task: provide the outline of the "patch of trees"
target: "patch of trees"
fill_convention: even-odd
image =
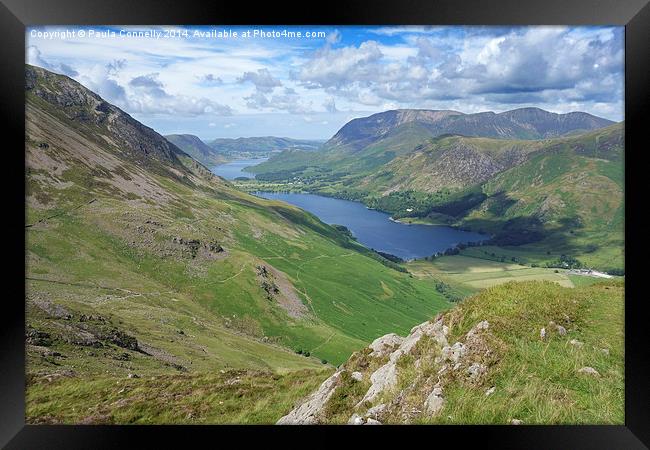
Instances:
[[[436,291],[440,293],[449,301],[454,303],[463,299],[454,293],[450,285],[441,281],[437,281],[435,287]]]
[[[395,255],[390,254],[385,252],[377,251],[377,253],[386,259],[395,263],[403,263],[404,261],[403,259]]]
[[[608,269],[606,273],[613,276],[624,276],[625,274],[625,270],[622,268],[611,268],[613,269]]]
[[[552,268],[560,268],[575,269],[579,269],[585,267],[583,263],[573,256],[562,254],[558,259],[547,263],[547,267]]]
[[[368,207],[391,213],[395,219],[406,217],[424,217],[431,212],[433,206],[445,201],[452,192],[448,189],[444,189],[433,193],[424,193],[411,190],[392,192],[388,195],[380,197],[370,197],[365,200]]]
[[[339,233],[341,233],[348,238],[354,240],[356,240],[356,238],[350,230],[345,226],[344,225],[332,224],[331,226],[336,229]]]

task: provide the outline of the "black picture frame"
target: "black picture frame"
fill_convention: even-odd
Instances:
[[[636,240],[640,237],[642,206],[642,156],[647,151],[646,120],[649,107],[650,65],[650,5],[647,0],[537,0],[524,3],[520,0],[470,0],[330,1],[321,3],[235,2],[214,2],[155,0],[56,0],[1,0],[0,9],[1,98],[0,115],[6,131],[3,135],[3,178],[8,181],[2,197],[11,208],[2,218],[9,232],[2,241],[6,264],[3,290],[0,365],[0,445],[13,449],[58,448],[104,448],[129,447],[138,442],[147,447],[165,447],[169,445],[198,446],[201,441],[227,444],[223,432],[235,433],[247,441],[254,437],[266,439],[286,439],[298,434],[312,440],[311,434],[323,434],[324,439],[316,443],[339,445],[348,443],[330,433],[363,438],[366,445],[389,432],[397,434],[405,431],[409,443],[420,437],[429,445],[462,445],[472,442],[499,448],[634,449],[650,446],[649,329],[641,283],[642,251]],[[286,427],[258,426],[250,433],[249,427],[184,426],[25,426],[24,334],[25,320],[24,254],[25,250],[24,229],[24,155],[19,149],[24,146],[24,74],[26,25],[107,24],[289,24],[484,25],[625,25],[625,139],[626,153],[625,168],[626,238],[635,243],[626,249],[625,366],[625,426],[459,426],[409,427]],[[635,204],[640,212],[634,221]]]

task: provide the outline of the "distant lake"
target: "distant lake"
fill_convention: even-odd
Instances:
[[[228,163],[219,165],[212,168],[213,173],[228,180],[233,180],[238,177],[243,177],[251,179],[255,179],[255,174],[245,171],[245,168],[259,164],[268,160],[268,158],[254,158],[252,159],[243,159],[232,161]]]
[[[406,260],[428,256],[455,246],[460,243],[475,242],[486,240],[489,236],[479,233],[458,230],[447,226],[412,224],[404,224],[390,220],[390,215],[383,212],[369,209],[359,202],[338,199],[311,194],[258,192],[254,195],[268,199],[284,201],[312,213],[325,223],[344,225],[350,230],[360,243],[370,248],[397,256]]]

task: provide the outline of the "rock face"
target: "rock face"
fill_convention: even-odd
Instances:
[[[370,348],[374,351],[369,355],[376,357],[381,357],[391,353],[394,349],[394,348],[398,346],[403,342],[404,338],[401,337],[394,333],[391,333],[378,338],[370,344],[369,348]]]
[[[341,423],[365,425],[386,423],[387,418],[401,417],[401,423],[407,423],[416,416],[432,417],[440,414],[446,403],[444,392],[446,383],[454,379],[459,379],[468,386],[480,386],[490,369],[490,356],[492,352],[486,342],[490,326],[487,321],[480,321],[459,340],[452,345],[448,343],[449,328],[444,322],[443,315],[414,327],[407,336],[401,337],[395,334],[389,334],[376,339],[364,350],[358,352],[301,404],[280,420],[278,424],[305,424],[328,423],[329,418],[324,415],[328,401],[337,389],[346,389],[344,396],[353,391],[357,393],[348,415]],[[416,370],[408,375],[414,378],[405,386],[400,381],[400,372],[405,364]],[[359,389],[370,381],[370,385],[362,396]],[[486,395],[490,395],[496,389],[487,385],[482,389],[488,389]],[[422,399],[416,405],[412,402],[418,397]],[[344,371],[349,371],[349,376],[341,377]]]
[[[410,334],[402,340],[398,348],[389,354],[389,361],[374,372],[370,378],[372,385],[359,404],[366,402],[371,402],[380,394],[384,391],[395,387],[397,380],[397,361],[404,355],[409,353],[420,340],[424,336],[428,336],[434,339],[441,345],[447,346],[446,334],[448,333],[448,328],[442,324],[442,320],[439,320],[434,323],[426,322],[411,329]],[[391,342],[397,342],[398,340],[388,335],[381,338]],[[372,343],[375,344],[378,340]]]
[[[286,415],[281,418],[277,423],[279,425],[305,425],[318,423],[318,415],[334,392],[338,381],[343,371],[339,370],[322,383],[318,390],[309,396],[303,403]]]

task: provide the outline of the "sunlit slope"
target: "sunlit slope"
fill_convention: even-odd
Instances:
[[[70,79],[28,66],[26,159],[28,167],[27,249],[28,303],[63,304],[76,314],[99,314],[124,332],[182,361],[185,368],[242,367],[286,369],[341,362],[355,349],[382,333],[405,329],[449,305],[431,284],[385,266],[368,251],[313,216],[291,206],[254,197],[233,189],[168,141]],[[85,348],[67,342],[56,320],[46,315],[40,323],[28,315],[28,325],[48,333],[82,360]],[[100,372],[112,361],[101,356],[89,358]],[[147,367],[153,359],[135,353],[136,367]],[[35,365],[47,364],[34,354]],[[294,353],[299,350],[312,356],[305,358]],[[72,333],[81,333],[75,324]]]

